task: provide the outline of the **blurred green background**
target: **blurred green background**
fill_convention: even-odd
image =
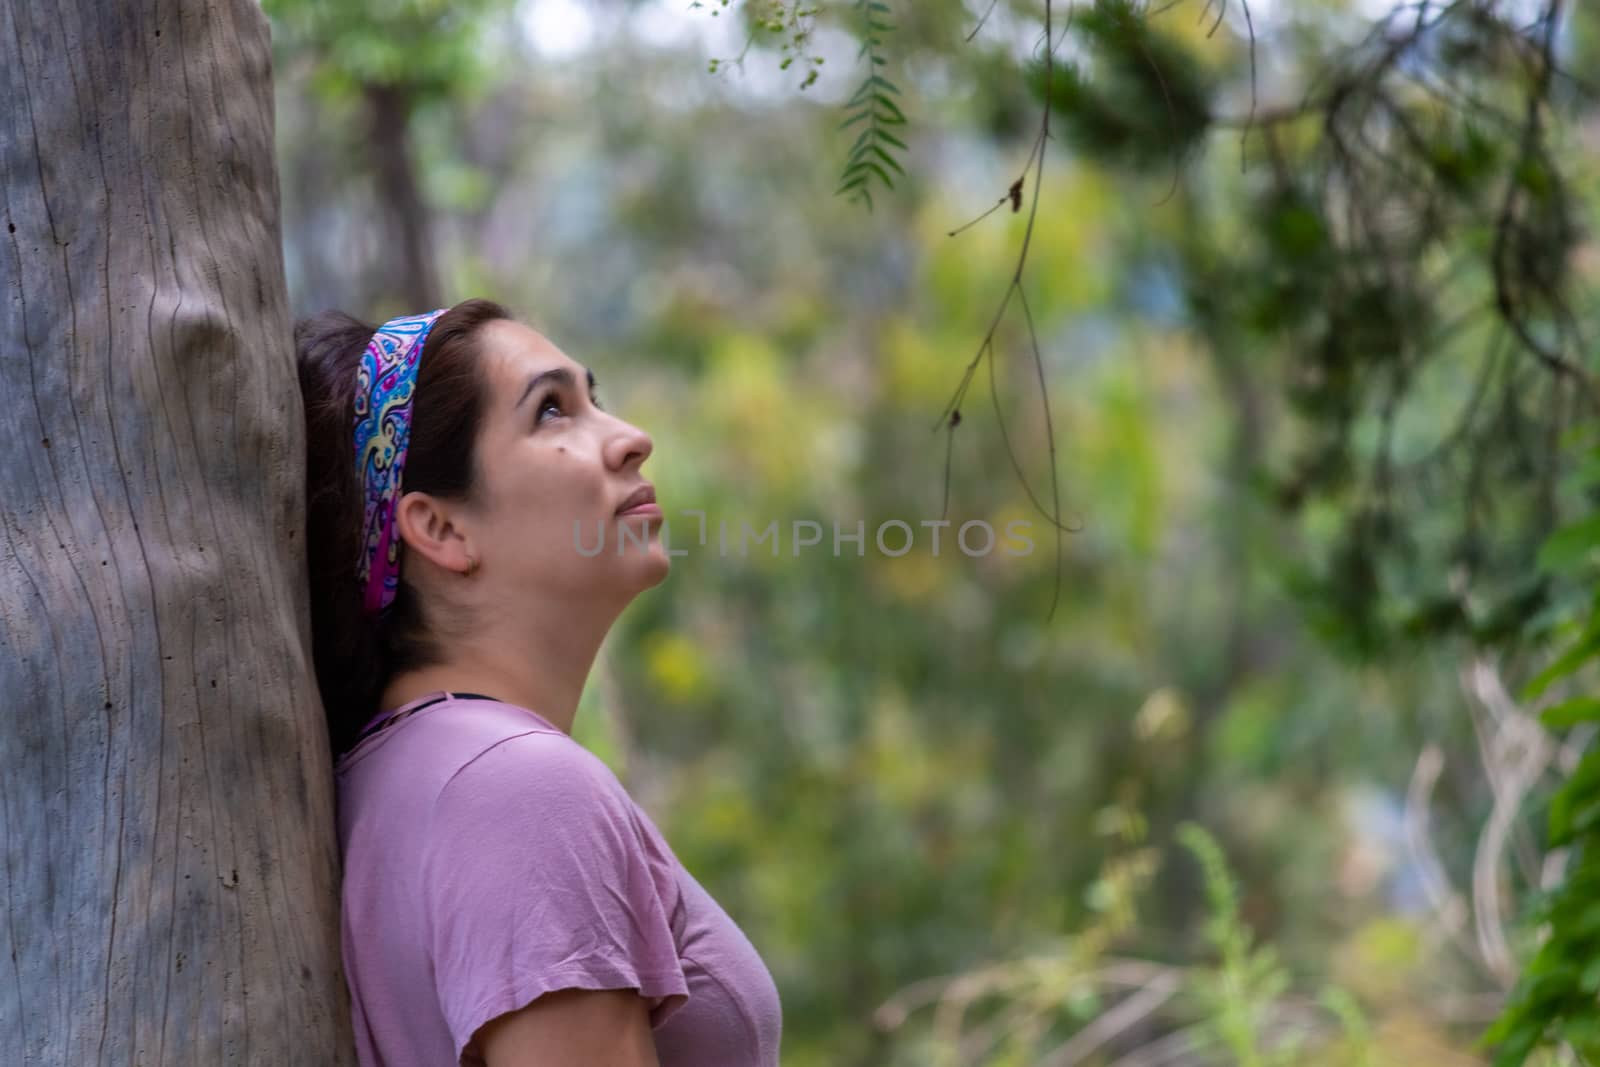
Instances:
[[[1536,567],[1538,545],[1591,508],[1581,395],[1506,328],[1507,293],[1524,303],[1534,336],[1579,352],[1595,278],[1596,101],[1578,77],[1529,75],[1543,4],[1291,3],[1114,3],[1052,7],[1058,49],[1046,91],[1042,3],[897,0],[887,5],[541,0],[273,0],[286,261],[296,314],[337,306],[372,321],[478,295],[504,301],[596,373],[603,403],[653,434],[652,477],[683,558],[618,623],[586,693],[576,732],[612,766],[766,958],[783,995],[785,1065],[1468,1064],[1540,938],[1529,908],[1561,870],[1542,821],[1551,795],[1589,740],[1541,727],[1517,689],[1556,652],[1590,596],[1589,541]],[[858,54],[869,35],[902,115],[868,205],[835,193],[861,125],[840,129],[871,59]],[[1024,287],[1041,361],[1013,296],[951,432],[940,421],[1006,294],[1026,234]],[[1572,72],[1600,57],[1600,13],[1562,10],[1552,45]],[[1031,555],[959,552],[956,526],[1030,522]],[[1031,156],[1047,95],[1054,110],[1031,235],[1032,168],[1019,201],[949,236],[1002,199]],[[1488,11],[1497,24],[1443,23],[1364,73],[1402,33],[1447,8]],[[896,518],[916,531],[903,556],[880,552],[872,531]],[[1297,107],[1356,68],[1342,113]],[[1542,92],[1540,151],[1525,150],[1528,79]],[[777,520],[780,544],[737,551],[737,530]],[[1055,478],[1068,531],[1058,541],[1018,475],[1048,507]],[[822,544],[794,551],[793,521],[819,522]],[[937,556],[922,520],[950,519]],[[830,543],[863,521],[865,547]],[[1495,51],[1498,30],[1528,45]]]

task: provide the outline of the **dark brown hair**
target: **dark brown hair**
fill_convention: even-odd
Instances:
[[[394,672],[437,663],[440,654],[416,591],[402,579],[390,608],[377,620],[364,615],[357,578],[364,503],[354,458],[354,393],[358,363],[376,328],[339,311],[324,311],[295,324],[299,379],[306,409],[307,529],[315,668],[335,755],[351,746],[362,724],[374,714],[383,689]],[[481,372],[478,330],[489,321],[513,318],[502,305],[476,298],[455,305],[435,322],[419,360],[405,465],[402,474],[402,489],[458,499],[471,496],[475,481],[475,444],[485,408],[486,376]]]

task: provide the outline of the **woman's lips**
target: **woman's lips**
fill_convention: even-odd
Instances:
[[[663,513],[659,505],[654,502],[645,502],[617,513],[618,517],[637,516],[662,517]]]

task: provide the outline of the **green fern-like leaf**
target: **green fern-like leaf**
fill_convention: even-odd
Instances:
[[[887,19],[891,13],[888,5],[878,0],[858,0],[856,7],[860,22],[862,44],[857,58],[867,60],[867,73],[845,106],[848,115],[840,125],[840,130],[861,127],[846,156],[835,195],[848,195],[851,200],[865,205],[870,213],[873,208],[872,187],[875,183],[888,190],[894,189],[894,176],[905,177],[907,172],[894,153],[908,151],[904,141],[888,132],[887,127],[907,125],[906,115],[893,98],[903,95],[898,86],[881,72],[889,63],[881,52],[884,35],[895,29]]]

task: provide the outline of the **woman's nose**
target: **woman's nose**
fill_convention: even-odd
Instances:
[[[641,464],[653,452],[653,441],[647,432],[618,418],[618,426],[606,445],[606,457],[608,465],[619,470],[637,458],[635,465]]]

